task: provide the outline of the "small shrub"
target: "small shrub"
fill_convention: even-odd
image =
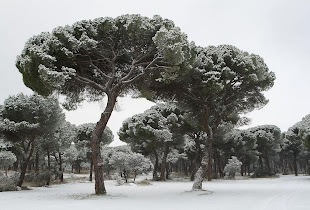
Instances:
[[[258,168],[256,169],[255,169],[252,176],[251,177],[251,178],[255,178],[268,177],[272,177],[276,175],[277,171],[269,171],[266,169],[262,168]]]

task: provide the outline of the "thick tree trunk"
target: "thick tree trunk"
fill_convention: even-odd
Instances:
[[[208,154],[204,154],[202,159],[201,164],[198,170],[195,175],[194,184],[193,182],[192,190],[201,190],[202,188],[202,183],[204,178],[206,174],[208,162]],[[204,153],[206,153],[209,151],[206,149],[205,148]]]
[[[156,150],[154,150],[155,162],[153,172],[153,180],[158,181],[158,177],[157,173],[158,169],[158,155]]]
[[[105,128],[114,108],[119,91],[114,90],[114,92],[109,95],[108,96],[108,101],[105,109],[101,116],[100,120],[98,121],[93,133],[91,141],[92,153],[92,157],[94,166],[95,182],[95,193],[98,194],[106,194],[106,191],[104,183],[103,172],[103,163],[101,155],[100,140],[100,138]]]
[[[220,122],[220,121],[215,124],[213,130],[209,125],[209,111],[207,108],[205,111],[203,120],[204,126],[207,136],[203,137],[204,139],[204,145],[205,145],[202,158],[201,165],[196,174],[195,177],[193,185],[192,190],[201,190],[202,188],[202,183],[204,178],[206,174],[207,171],[208,173],[208,181],[212,181],[212,166],[211,168],[212,160],[212,148],[213,134],[215,130]]]
[[[196,173],[194,181],[192,188],[192,190],[201,190],[202,188],[202,184],[203,180],[206,175],[208,168],[208,164],[210,164],[210,159],[209,150],[210,152],[209,145],[210,145],[209,142],[206,142],[201,163],[201,164],[197,172]],[[204,141],[208,141],[211,139],[208,139]]]
[[[17,184],[17,186],[21,187],[24,180],[27,167],[29,163],[29,162],[34,150],[34,142],[35,136],[29,143],[27,148],[25,152],[26,152],[27,155],[28,150],[29,152],[28,156],[27,157],[24,161],[21,168],[21,172],[19,180]],[[29,150],[29,148],[30,148],[30,152]]]
[[[165,173],[167,158],[169,151],[169,147],[168,143],[165,143],[165,148],[163,157],[162,161],[161,170],[160,180],[163,181],[165,180]]]

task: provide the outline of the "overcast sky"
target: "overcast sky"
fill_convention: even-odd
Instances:
[[[26,41],[32,36],[44,31],[50,31],[57,26],[69,25],[80,20],[107,16],[114,17],[124,14],[139,14],[150,17],[156,14],[172,20],[187,34],[190,41],[194,41],[198,45],[203,46],[225,44],[231,44],[242,50],[257,54],[263,57],[270,70],[275,72],[277,78],[274,87],[266,93],[269,103],[262,109],[248,114],[252,119],[252,126],[266,124],[275,124],[284,131],[310,112],[310,71],[309,67],[310,55],[310,1],[306,0],[233,0],[192,0],[188,1],[176,0],[143,0],[127,1],[113,0],[109,1],[97,0],[80,1],[76,0],[0,0],[0,103],[2,104],[7,97],[21,92],[31,95],[32,91],[24,86],[21,75],[15,66],[16,56],[20,54]],[[145,100],[132,100],[125,98],[118,101],[122,111],[112,113],[112,118],[108,124],[115,134],[121,125],[122,121],[133,114],[142,112],[153,104]],[[102,105],[96,104],[84,104],[82,108],[74,112],[67,113],[67,118],[71,123],[80,124],[86,122],[96,122],[99,118]]]

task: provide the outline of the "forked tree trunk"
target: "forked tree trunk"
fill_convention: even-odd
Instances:
[[[165,180],[165,173],[167,158],[169,151],[169,146],[167,142],[165,144],[165,148],[163,157],[162,161],[161,170],[160,180],[163,181]]]
[[[208,171],[208,181],[212,181],[212,166],[211,168],[212,162],[212,152],[213,134],[220,122],[220,120],[217,120],[216,125],[215,123],[213,130],[209,125],[209,111],[207,108],[205,111],[204,121],[204,125],[207,136],[205,137],[204,142],[205,147],[204,148],[201,164],[195,176],[194,182],[192,188],[192,190],[201,190],[202,188],[202,183],[205,176]]]
[[[100,138],[105,128],[114,108],[119,91],[115,91],[109,95],[108,96],[108,101],[105,109],[101,116],[100,120],[97,123],[93,133],[91,141],[92,155],[93,162],[94,166],[95,182],[95,193],[98,194],[106,194],[106,191],[104,183],[103,170],[103,163],[101,155],[100,140]]]
[[[27,167],[30,161],[30,159],[32,156],[34,149],[34,143],[35,137],[33,137],[33,138],[29,143],[27,147],[25,152],[27,153],[29,151],[29,153],[27,157],[24,161],[21,168],[21,172],[19,180],[17,184],[17,186],[21,187],[24,180]],[[30,151],[28,150],[30,149]]]

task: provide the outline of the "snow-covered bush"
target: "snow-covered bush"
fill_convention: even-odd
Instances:
[[[122,147],[114,148],[114,151],[108,159],[109,159],[109,165],[113,168],[120,174],[121,174],[127,183],[130,175],[132,175],[135,181],[137,175],[144,173],[146,173],[152,170],[153,166],[150,160],[142,155],[137,153],[132,152],[128,146],[127,147],[121,146]]]
[[[55,179],[55,177],[59,176],[58,171],[56,170],[50,170],[52,171],[47,170],[43,170],[38,173],[34,174],[26,174],[24,180],[24,181],[28,182],[32,182],[36,186],[43,186],[48,185],[50,184],[50,180]]]
[[[5,191],[13,191],[17,190],[17,185],[19,178],[19,173],[15,172],[8,175],[5,174],[0,172],[0,192]]]
[[[229,159],[227,164],[226,165],[224,169],[224,173],[228,173],[228,177],[230,178],[234,178],[235,177],[235,173],[240,171],[241,169],[242,162],[237,159],[237,157],[233,156],[232,155],[231,159]]]

